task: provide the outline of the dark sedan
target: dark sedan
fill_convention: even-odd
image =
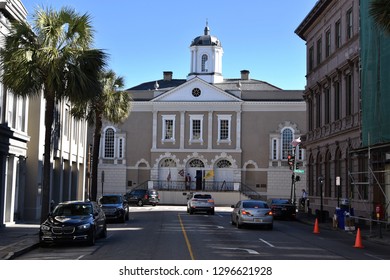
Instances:
[[[275,219],[279,218],[282,219],[295,219],[297,210],[296,206],[294,204],[293,205],[289,199],[272,199],[269,204],[272,212]]]
[[[83,242],[93,246],[97,237],[101,237],[105,238],[107,235],[107,230],[105,214],[101,208],[96,202],[88,201],[69,201],[58,204],[53,211],[48,216],[45,222],[41,224],[40,228],[39,237],[40,244],[43,245],[50,243],[69,242]]]
[[[108,220],[114,220],[123,223],[127,220],[129,219],[129,206],[127,201],[122,194],[104,194],[99,200],[99,202],[106,216],[107,221]]]

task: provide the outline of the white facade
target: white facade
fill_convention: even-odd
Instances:
[[[25,187],[25,181],[24,174],[26,166],[27,144],[30,138],[27,133],[28,106],[29,102],[28,98],[17,97],[0,83],[0,227],[6,223],[12,223],[20,217],[24,201],[23,195]],[[26,20],[27,12],[20,1],[0,1],[0,42],[3,42],[5,37],[9,34],[10,20]]]

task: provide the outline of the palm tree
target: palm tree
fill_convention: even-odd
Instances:
[[[372,0],[370,6],[369,11],[370,15],[374,18],[375,22],[380,26],[389,34],[390,34],[390,1],[388,0]]]
[[[5,86],[17,95],[26,97],[39,96],[42,92],[46,102],[45,115],[45,137],[42,197],[41,220],[45,219],[49,211],[51,160],[51,141],[55,104],[57,100],[67,99],[72,103],[90,99],[99,92],[98,74],[105,65],[106,55],[103,51],[90,48],[93,41],[93,32],[88,14],[78,15],[74,9],[65,7],[56,12],[51,8],[47,9],[37,8],[33,16],[33,26],[25,22],[13,22],[10,34],[6,37],[4,47],[0,51],[0,56],[2,71],[2,80]]]
[[[118,124],[124,121],[128,116],[131,109],[131,97],[126,91],[122,91],[124,84],[124,78],[115,74],[111,69],[107,71],[102,71],[100,75],[100,82],[102,89],[99,95],[95,96],[95,98],[91,99],[87,106],[82,103],[77,104],[72,111],[72,115],[81,118],[86,117],[90,125],[95,126],[93,139],[92,166],[92,174],[90,199],[96,202],[97,196],[97,180],[98,162],[103,118],[115,124]]]

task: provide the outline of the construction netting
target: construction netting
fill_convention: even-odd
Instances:
[[[390,33],[387,33],[376,24],[370,14],[370,4],[371,0],[360,0],[360,24],[361,68],[362,126],[362,138],[364,147],[382,143],[390,142]]]

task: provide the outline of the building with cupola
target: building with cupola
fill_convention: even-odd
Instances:
[[[292,190],[292,172],[288,165],[288,155],[293,152],[292,141],[306,133],[306,104],[303,98],[303,90],[284,90],[265,81],[250,78],[250,70],[237,70],[238,78],[224,78],[222,69],[223,47],[218,37],[211,35],[209,27],[206,23],[203,34],[194,38],[190,44],[189,74],[185,78],[175,79],[172,71],[163,71],[161,79],[145,82],[127,90],[133,101],[130,115],[124,123],[117,125],[107,122],[103,125],[100,149],[98,177],[98,196],[104,193],[123,193],[134,188],[154,188],[161,191],[161,203],[186,203],[186,198],[182,196],[183,190],[216,192],[236,195],[229,198],[216,198],[216,204],[232,204],[237,197],[254,194],[261,198],[281,197],[290,198]],[[305,174],[301,173],[294,185],[298,195],[305,186]],[[296,159],[304,171],[305,161],[305,152],[297,146]],[[192,178],[190,184],[184,184],[188,177]]]

